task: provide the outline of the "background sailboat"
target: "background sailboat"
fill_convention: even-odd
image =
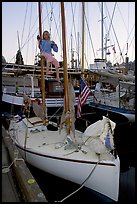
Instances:
[[[109,114],[113,117],[113,112],[119,119],[119,115],[123,116],[123,117],[131,122],[135,122],[135,78],[134,74],[129,74],[129,57],[127,56],[128,50],[128,44],[129,38],[128,36],[127,45],[126,55],[125,60],[115,31],[113,24],[113,20],[115,11],[117,6],[117,2],[115,2],[114,9],[112,15],[110,19],[110,25],[108,31],[106,31],[106,35],[104,39],[104,29],[105,25],[104,8],[105,3],[102,1],[100,11],[101,9],[101,48],[98,50],[101,51],[101,58],[94,59],[94,64],[91,63],[88,77],[90,80],[91,85],[94,96],[90,102],[89,107],[90,107],[98,112],[102,112],[102,114]],[[114,44],[107,45],[109,39],[111,26],[115,35],[118,46],[119,47],[121,60],[124,60],[122,65],[117,64],[113,65],[108,61],[107,56],[111,52],[107,53],[107,49],[111,47],[114,52],[114,55],[116,55],[116,51],[115,49],[116,45]],[[107,11],[109,18],[110,16],[109,11]],[[105,38],[105,43],[103,42]]]

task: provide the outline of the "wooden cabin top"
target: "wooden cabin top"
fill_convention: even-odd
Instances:
[[[37,65],[21,65],[13,63],[2,63],[2,75],[17,75],[30,74],[34,74],[38,76],[42,75],[41,74],[41,67]],[[68,74],[75,75],[80,75],[81,73],[81,68],[67,68],[68,72]],[[63,67],[59,67],[59,70],[60,76],[63,76]],[[56,69],[54,67],[50,67],[51,71],[54,73],[56,73]],[[44,72],[46,72],[46,67],[44,67]]]
[[[18,86],[19,90],[23,90],[24,86],[30,88],[32,87],[32,83],[31,76],[33,76],[34,89],[35,88],[39,88],[41,91],[41,68],[40,66],[32,65],[20,65],[12,63],[2,63],[2,83],[3,87],[8,87],[8,89],[14,88]],[[47,94],[47,97],[52,97],[63,96],[64,87],[63,82],[64,84],[63,73],[63,67],[60,67],[59,70],[60,78],[62,83],[60,84],[57,82],[56,77],[56,72],[55,68],[50,68],[53,73],[53,74],[50,78],[46,78],[46,67],[44,67],[45,77],[45,90]],[[77,90],[79,86],[79,81],[81,74],[81,70],[72,68],[68,68],[68,77],[71,78],[74,89]]]

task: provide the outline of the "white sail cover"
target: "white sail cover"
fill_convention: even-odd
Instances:
[[[83,134],[83,137],[85,137],[86,144],[94,151],[99,154],[104,153],[105,153],[106,150],[110,150],[114,149],[114,142],[113,137],[114,131],[116,124],[114,122],[107,118],[103,116],[103,119],[96,122],[92,124],[88,127],[87,128]]]

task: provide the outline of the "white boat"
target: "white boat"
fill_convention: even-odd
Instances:
[[[109,45],[106,43],[110,41],[110,36],[106,34],[106,36],[104,39],[104,31],[107,28],[103,29],[105,24],[104,21],[104,8],[105,2],[102,2],[101,5],[101,14],[102,18],[101,22],[102,26],[101,31],[101,48],[97,51],[101,51],[101,58],[94,58],[94,63],[89,66],[90,81],[94,87],[93,94],[94,96],[91,101],[89,105],[91,108],[99,112],[99,113],[115,115],[117,114],[117,118],[119,118],[119,114],[124,119],[128,120],[127,119],[131,122],[135,122],[135,75],[133,71],[133,69],[131,73],[128,52],[128,41],[127,43],[127,47],[126,54],[121,52],[121,49],[120,52],[120,56],[122,60],[122,64],[121,62],[116,62],[116,63],[112,65],[112,64],[108,59],[107,54],[108,56],[111,54],[109,50],[112,46],[112,51],[115,57],[115,59],[118,58],[116,52],[117,54],[115,47],[116,47],[115,43]],[[125,58],[124,60],[124,56],[125,54]],[[119,48],[120,50],[120,45]]]
[[[63,48],[64,70],[64,110],[61,119],[60,127],[55,123],[48,121],[45,116],[45,105],[44,96],[41,106],[34,102],[33,107],[37,117],[26,117],[21,120],[18,116],[14,116],[10,123],[9,132],[15,144],[18,148],[25,160],[32,165],[46,172],[73,182],[78,184],[82,187],[84,186],[111,200],[112,201],[118,201],[119,191],[120,162],[120,160],[115,150],[114,139],[114,131],[116,124],[108,118],[104,117],[100,120],[92,124],[83,132],[76,130],[74,124],[75,120],[74,101],[74,95],[75,97],[73,86],[68,81],[66,57],[65,42],[65,23],[62,19],[62,33]],[[61,2],[61,8],[62,18],[65,19],[64,10],[64,2]],[[40,9],[40,1],[39,3],[39,11]],[[43,92],[43,85],[42,87],[42,94]]]
[[[75,136],[76,144],[70,139],[74,137],[72,133],[67,137],[65,128],[62,129],[61,133],[59,133],[59,130],[53,131],[44,126],[42,122],[38,117],[28,119],[24,118],[23,120],[19,122],[11,121],[9,130],[11,134],[16,145],[26,161],[32,165],[46,172],[48,172],[54,175],[68,180],[84,186],[97,192],[115,201],[118,201],[119,191],[119,181],[120,163],[118,155],[114,156],[110,151],[105,145],[105,141],[108,131],[109,131],[108,120],[105,116],[103,119],[98,121],[87,128],[84,133],[75,130]],[[115,127],[114,122],[110,121],[113,132]],[[111,145],[113,142],[113,137],[111,134]],[[13,125],[15,129],[13,131]]]
[[[2,68],[3,66],[2,77],[2,94],[3,112],[11,112],[11,110],[14,110],[14,115],[15,115],[22,109],[20,108],[24,106],[24,94],[30,97],[30,98],[32,102],[38,99],[42,102],[41,85],[40,80],[41,82],[40,69],[42,69],[38,66],[32,65],[19,65],[11,63],[3,63]],[[45,87],[46,97],[45,102],[47,109],[49,112],[53,112],[53,108],[55,113],[58,109],[59,109],[63,107],[63,89],[64,91],[63,82],[63,67],[60,67],[59,70],[60,75],[62,83],[63,84],[58,84],[55,78],[52,75],[49,79],[45,77]],[[69,68],[68,73],[71,78],[74,87],[75,93],[75,107],[76,107],[78,103],[79,89],[79,79],[81,74],[81,70],[77,69]],[[92,97],[88,96],[86,103],[87,105],[89,103]],[[17,71],[21,73],[18,76],[16,75]],[[52,68],[52,71],[55,72],[55,68]],[[46,67],[44,67],[44,72],[46,72]],[[21,72],[23,72],[22,76]],[[32,73],[35,72],[35,74]]]
[[[93,74],[98,74],[99,78],[98,82],[97,82],[94,90],[90,90],[93,92],[94,97],[92,97],[91,102],[90,100],[89,106],[97,110],[112,114],[114,113],[122,115],[131,122],[135,122],[135,76],[129,75],[120,74],[116,72],[110,73],[110,71],[106,70],[99,70],[95,72],[92,71]]]

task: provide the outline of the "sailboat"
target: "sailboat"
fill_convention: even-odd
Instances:
[[[41,79],[40,66],[36,65],[25,65],[12,63],[8,63],[4,62],[6,63],[2,63],[2,97],[3,111],[10,112],[12,111],[11,115],[12,114],[16,115],[24,105],[24,94],[30,97],[32,102],[36,100],[37,97],[41,102],[42,100],[41,89]],[[53,112],[57,111],[60,107],[63,107],[63,67],[61,66],[59,69],[60,76],[62,83],[62,84],[58,84],[56,78],[55,80],[54,74],[49,79],[45,78],[45,92],[47,93],[47,97],[45,102],[48,110],[50,111],[48,112]],[[69,75],[72,80],[74,87],[76,98],[75,102],[75,106],[77,105],[78,99],[79,89],[78,82],[77,78],[79,78],[81,74],[81,70],[77,70],[74,68],[69,68],[68,71]],[[55,73],[55,68],[52,68],[52,72]],[[44,66],[44,72],[46,72],[46,66]],[[87,101],[88,103],[90,100],[90,96]]]
[[[130,122],[135,122],[135,75],[130,73],[129,72],[128,67],[129,69],[129,57],[127,56],[128,50],[128,44],[127,42],[127,46],[125,62],[121,51],[121,55],[123,59],[123,64],[119,65],[120,64],[116,63],[115,66],[110,66],[112,67],[107,66],[107,60],[106,56],[105,59],[103,54],[107,55],[107,51],[106,54],[103,51],[108,49],[106,48],[112,47],[112,48],[115,54],[116,53],[114,45],[107,46],[108,34],[106,34],[106,42],[104,47],[103,43],[104,38],[103,35],[103,18],[104,20],[103,13],[104,5],[103,7],[104,2],[102,2],[101,5],[101,18],[102,16],[101,24],[101,28],[102,32],[101,37],[101,45],[102,43],[101,52],[101,58],[95,58],[94,60],[94,64],[91,64],[88,73],[90,76],[91,80],[94,85],[94,89],[90,91],[92,91],[94,95],[91,100],[89,104],[89,108],[90,107],[98,112],[102,112],[102,114],[106,114],[117,115],[117,118],[119,118],[119,115]]]
[[[95,110],[101,112],[101,110],[103,114],[109,113],[113,116],[113,113],[119,117],[120,114],[124,120],[124,118],[130,122],[135,122],[135,76],[130,75],[116,72],[117,71],[111,72],[111,70],[105,70],[91,71],[91,76],[96,75],[98,79],[95,83],[95,88],[91,90],[93,92],[94,96],[91,100],[89,104],[89,107],[93,108]]]
[[[120,160],[115,150],[114,139],[114,132],[116,124],[108,118],[103,116],[102,120],[100,120],[92,124],[83,132],[75,130],[75,118],[73,102],[74,102],[74,91],[68,79],[66,51],[66,40],[64,2],[61,2],[62,32],[63,52],[64,84],[64,110],[62,114],[60,125],[59,128],[56,123],[48,121],[46,117],[46,110],[44,84],[44,76],[43,63],[41,63],[42,87],[42,104],[33,104],[37,116],[31,117],[26,117],[21,120],[15,116],[10,123],[9,132],[15,144],[26,161],[32,165],[46,172],[78,184],[82,187],[84,186],[89,189],[97,193],[104,198],[110,199],[112,201],[118,201],[119,193]],[[41,3],[38,1],[39,15],[39,22],[41,22]],[[40,25],[40,36],[42,39],[42,30]]]

